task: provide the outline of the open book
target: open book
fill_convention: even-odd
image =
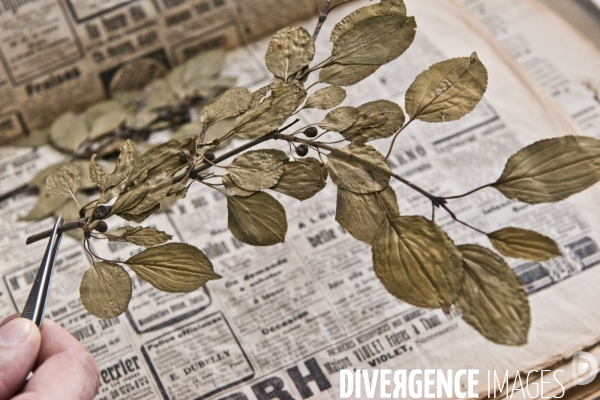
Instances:
[[[79,301],[78,285],[89,263],[79,244],[65,237],[46,312],[81,340],[95,356],[102,372],[99,398],[172,399],[339,399],[341,370],[478,370],[477,381],[470,389],[483,398],[494,388],[494,376],[510,378],[509,395],[517,374],[524,380],[530,371],[552,370],[551,375],[530,375],[529,384],[545,381],[543,396],[561,395],[565,388],[578,384],[569,360],[577,351],[591,348],[600,341],[600,213],[597,187],[559,203],[533,206],[510,201],[490,189],[451,203],[460,218],[489,231],[510,225],[535,229],[559,242],[564,256],[542,263],[512,260],[511,265],[526,287],[533,317],[527,346],[503,347],[487,341],[461,320],[459,313],[415,308],[394,298],[385,290],[373,272],[370,249],[343,231],[334,220],[336,191],[331,184],[314,198],[302,203],[290,198],[277,198],[289,209],[287,243],[268,248],[244,247],[227,232],[224,200],[203,188],[193,187],[169,214],[152,215],[145,224],[158,224],[174,237],[203,249],[224,279],[211,282],[202,290],[184,295],[165,294],[136,279],[128,312],[113,320],[97,320],[84,311]],[[404,93],[417,75],[431,64],[453,57],[468,57],[474,50],[489,70],[489,88],[481,104],[464,119],[446,124],[413,123],[401,136],[390,159],[394,171],[437,195],[459,194],[498,178],[508,157],[523,146],[544,138],[574,133],[600,137],[600,52],[536,0],[406,0],[409,15],[415,15],[418,26],[415,42],[403,57],[377,70],[375,77],[349,87],[344,105],[358,105],[378,98],[404,104]],[[24,254],[24,238],[48,225],[46,220],[32,225],[16,221],[35,203],[34,195],[23,194],[1,202],[0,255],[0,318],[23,308],[44,244],[35,244]],[[228,56],[227,69],[251,90],[265,85],[271,78],[261,64],[268,42],[266,38],[234,50]],[[20,182],[59,156],[46,148],[33,152],[2,147],[0,155],[11,158],[11,163],[0,175],[0,182]],[[431,203],[395,182],[402,215],[431,215]],[[457,243],[490,244],[441,212],[435,218]],[[369,2],[357,1],[336,9],[327,20],[319,40],[325,45],[334,23],[344,15]],[[116,258],[127,258],[133,249],[120,243],[101,242],[102,251]],[[524,393],[517,382],[515,396],[534,397],[534,387]],[[466,393],[469,386],[466,372],[456,383]],[[323,112],[307,109],[297,115],[302,120]],[[312,29],[315,19],[301,23]],[[373,398],[381,398],[379,385]],[[328,57],[317,53],[316,61]]]

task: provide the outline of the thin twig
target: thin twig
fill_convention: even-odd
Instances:
[[[332,1],[333,0],[327,0],[327,1],[323,10],[320,14],[318,22],[313,34],[313,40],[315,40],[315,42],[319,34],[323,24],[326,20]]]
[[[492,183],[491,183],[479,187],[461,195],[444,197],[444,199],[448,200],[453,199],[457,199],[465,197],[472,194],[485,188],[490,187],[494,184]]]

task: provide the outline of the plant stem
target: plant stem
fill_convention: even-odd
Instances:
[[[479,187],[461,195],[444,197],[444,199],[448,200],[453,199],[457,199],[465,197],[474,193],[485,188],[490,187],[494,184],[492,183],[491,183]]]
[[[297,119],[289,124],[283,127],[278,130],[270,132],[266,134],[261,137],[248,142],[243,145],[236,148],[214,159],[212,163],[217,164],[225,160],[257,145],[264,142],[269,140],[278,138],[279,134],[295,124],[301,120]],[[196,175],[205,170],[213,166],[213,165],[206,163],[192,171],[192,175],[194,172]],[[177,183],[181,181],[187,174],[183,174],[179,176],[173,178],[173,183]]]
[[[313,35],[313,40],[315,41],[319,34],[324,22],[325,22],[332,2],[332,0],[327,0],[326,4],[325,4],[324,8],[320,14],[317,25],[315,28]]]

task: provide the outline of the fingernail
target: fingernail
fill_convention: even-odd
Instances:
[[[0,328],[0,346],[11,346],[19,343],[23,341],[26,337],[30,330],[31,322],[23,318],[17,318],[5,324],[5,325]]]

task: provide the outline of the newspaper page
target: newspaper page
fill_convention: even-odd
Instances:
[[[248,43],[296,20],[308,18],[317,12],[314,0],[106,0],[99,1],[80,0],[34,0],[30,1],[3,1],[0,7],[0,144],[48,124],[64,111],[79,111],[117,91],[141,88],[151,80],[162,76],[173,66],[183,62],[203,50],[220,47],[233,48]]]
[[[541,264],[512,260],[511,265],[527,288],[533,316],[528,345],[516,348],[490,344],[461,320],[459,313],[414,308],[387,293],[373,272],[370,249],[343,231],[335,221],[335,188],[331,183],[318,196],[303,203],[273,193],[286,207],[289,228],[285,244],[262,249],[244,245],[233,238],[226,226],[226,202],[220,193],[193,186],[186,198],[175,204],[170,213],[154,214],[143,225],[156,227],[205,251],[222,278],[191,294],[163,294],[135,277],[132,300],[125,315],[109,320],[98,320],[82,309],[77,286],[90,263],[78,242],[64,237],[46,310],[47,315],[65,327],[93,353],[101,370],[99,399],[340,399],[340,369],[479,369],[476,391],[483,398],[489,385],[487,371],[527,371],[552,364],[600,340],[598,301],[600,222],[596,194],[591,190],[556,204],[530,206],[506,199],[491,188],[450,204],[461,219],[488,231],[509,225],[535,229],[557,240],[565,256]],[[373,78],[348,88],[347,106],[383,98],[403,104],[404,92],[419,73],[435,62],[477,52],[489,71],[490,83],[486,96],[473,113],[458,121],[442,124],[413,123],[404,133],[389,161],[394,171],[437,195],[458,194],[498,178],[506,159],[524,145],[545,137],[580,133],[575,123],[552,100],[539,83],[527,82],[482,32],[464,21],[465,7],[443,0],[409,0],[406,5],[419,24],[416,41],[403,57],[381,68]],[[33,194],[22,193],[0,203],[0,319],[22,309],[43,252],[44,242],[24,247],[25,237],[49,227],[50,219],[31,224],[17,221],[37,201]],[[227,62],[232,75],[241,72],[241,84],[256,90],[271,79],[261,63],[268,42],[264,40],[230,52]],[[431,204],[409,188],[394,182],[403,215],[431,215]],[[459,243],[490,244],[439,212],[435,220]],[[328,57],[328,34],[336,20],[366,2],[334,11],[320,36],[316,61]],[[96,242],[97,251],[123,260],[138,250],[124,243]],[[2,173],[4,181],[17,180],[16,171],[28,171],[26,166],[7,164]],[[305,110],[298,114],[303,123],[319,118],[321,111]],[[22,163],[43,164],[49,155]],[[110,227],[118,228],[119,220],[108,220]],[[311,29],[316,21],[307,21],[304,26]]]

